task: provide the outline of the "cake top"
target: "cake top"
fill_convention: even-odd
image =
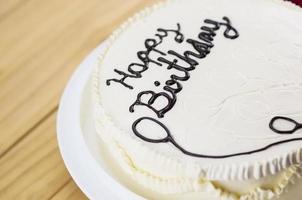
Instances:
[[[102,59],[99,71],[99,84],[100,102],[106,114],[115,126],[125,135],[154,152],[179,161],[197,163],[202,166],[215,169],[221,168],[250,169],[261,176],[268,172],[274,173],[292,164],[300,163],[302,159],[302,83],[302,26],[298,22],[302,21],[302,11],[290,4],[276,0],[175,0],[151,10],[146,10],[122,27],[120,32],[115,34],[105,55]]]

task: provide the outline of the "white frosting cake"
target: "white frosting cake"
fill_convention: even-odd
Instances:
[[[149,189],[165,195],[179,195],[203,192],[213,195],[220,199],[276,199],[287,188],[290,192],[291,182],[299,176],[302,163],[302,70],[302,9],[290,3],[279,0],[170,0],[147,9],[132,17],[115,32],[108,41],[106,52],[100,56],[100,63],[95,73],[94,89],[96,129],[112,155],[126,173],[132,176],[133,180]],[[204,199],[200,193],[200,199]]]

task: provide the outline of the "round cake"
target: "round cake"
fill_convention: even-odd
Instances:
[[[296,184],[302,184],[299,178],[302,166],[302,18],[302,9],[290,3],[279,0],[170,0],[145,9],[131,18],[112,34],[106,45],[106,50],[100,57],[99,65],[94,74],[93,92],[96,130],[100,137],[105,143],[112,157],[129,177],[142,186],[163,195],[183,195],[198,194],[196,199],[206,199],[203,194],[219,199],[262,200],[279,198],[287,190],[298,199],[299,195],[290,191]]]

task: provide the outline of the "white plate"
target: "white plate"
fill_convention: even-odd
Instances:
[[[116,180],[108,168],[98,139],[94,129],[90,101],[90,93],[89,88],[91,74],[93,69],[97,64],[98,55],[104,50],[104,45],[100,45],[82,62],[74,73],[66,87],[60,103],[57,120],[57,135],[60,151],[67,168],[74,180],[84,193],[91,199],[98,199],[141,200],[144,199],[131,191]]]

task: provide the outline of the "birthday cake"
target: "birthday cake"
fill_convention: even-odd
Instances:
[[[106,43],[106,50],[100,55],[99,64],[94,74],[93,92],[96,130],[112,157],[129,177],[138,184],[152,191],[165,195],[199,194],[197,199],[205,199],[201,193],[211,195],[217,199],[264,200],[282,197],[286,190],[298,199],[302,193],[300,189],[294,192],[290,189],[302,184],[299,178],[302,170],[302,9],[290,3],[279,0],[170,0],[145,9],[131,18],[115,31]]]

